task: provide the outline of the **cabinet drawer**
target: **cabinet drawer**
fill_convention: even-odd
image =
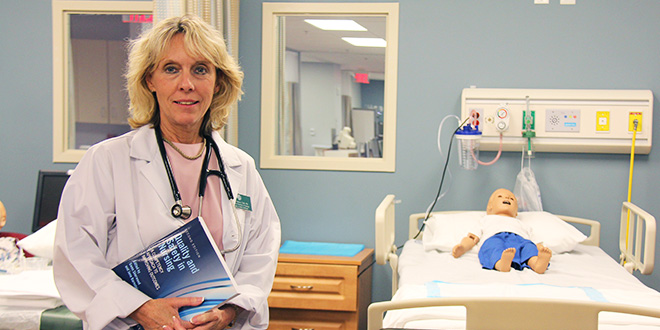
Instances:
[[[270,312],[269,330],[297,330],[301,329],[310,330],[340,330],[357,329],[357,317],[354,312],[315,311],[311,310],[300,310],[282,309],[272,308]]]
[[[268,329],[271,330],[342,330],[346,329],[343,323],[336,322],[332,322],[312,321],[307,322],[287,321],[271,320]]]
[[[290,263],[279,262],[278,264],[272,290],[268,299],[269,307],[323,310],[352,311],[357,310],[358,275],[356,266],[350,265],[337,265]]]

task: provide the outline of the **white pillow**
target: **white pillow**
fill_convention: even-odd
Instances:
[[[54,242],[57,220],[54,220],[34,233],[20,240],[17,244],[19,246],[24,250],[38,257],[45,258],[49,260],[53,259]]]
[[[437,250],[444,252],[450,252],[455,245],[461,241],[486,213],[485,211],[472,211],[449,214],[436,214],[430,217],[427,221],[422,239],[424,247],[426,251]]]
[[[541,243],[552,250],[556,254],[572,251],[578,244],[587,238],[585,235],[572,225],[562,220],[558,217],[548,212],[522,212],[517,216],[521,221],[532,228],[532,235],[531,240],[536,243]]]
[[[455,245],[459,243],[487,212],[481,211],[471,211],[452,214],[435,214],[427,220],[422,241],[426,251],[437,250],[444,252],[450,252]],[[578,244],[586,239],[585,235],[573,226],[548,212],[520,212],[517,218],[528,226],[532,228],[532,234],[531,241],[543,244],[548,247],[556,254],[568,252],[574,249]],[[470,250],[470,252],[478,252],[478,246]]]

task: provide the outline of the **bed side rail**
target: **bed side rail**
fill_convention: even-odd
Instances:
[[[386,196],[377,208],[375,214],[375,250],[376,262],[381,265],[389,263],[392,270],[392,296],[398,288],[398,255],[396,254],[397,248],[395,244],[395,204],[399,202],[395,199],[395,195],[390,194]]]
[[[598,329],[598,317],[600,312],[613,312],[646,316],[660,318],[660,309],[619,304],[585,301],[525,298],[511,298],[486,297],[482,298],[425,298],[371,303],[368,309],[368,330],[378,330],[382,328],[383,314],[389,310],[419,307],[448,306],[464,306],[466,310],[466,329],[487,329],[491,330],[504,329],[528,329],[532,325],[542,325],[543,329],[566,329],[568,324],[570,329],[579,329],[583,330]],[[511,321],[515,314],[515,322]]]
[[[631,273],[635,270],[639,270],[641,274],[648,275],[652,273],[654,268],[655,241],[656,235],[656,223],[654,217],[639,207],[632,203],[628,202],[623,202],[621,212],[621,218],[619,244],[621,253],[620,258],[621,264]]]
[[[586,225],[590,227],[590,235],[580,244],[594,246],[599,246],[600,240],[600,232],[601,226],[600,222],[593,220],[575,217],[569,216],[559,215],[555,215],[566,222],[571,223]]]

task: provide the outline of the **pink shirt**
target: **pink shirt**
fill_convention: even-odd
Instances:
[[[165,143],[166,152],[184,205],[191,206],[192,212],[189,221],[200,215],[199,210],[199,198],[198,194],[201,169],[203,163],[204,155],[194,160],[189,160],[185,158],[172,148],[169,144]],[[214,175],[209,175],[202,208],[202,216],[214,239],[219,249],[223,249],[222,239],[223,235],[223,220],[221,202],[223,187],[218,177]],[[189,156],[197,155],[203,143],[191,144],[173,143],[185,154]],[[212,151],[209,165],[209,169],[219,169],[218,162],[216,155]]]

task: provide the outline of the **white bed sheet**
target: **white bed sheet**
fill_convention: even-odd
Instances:
[[[8,329],[17,330],[24,330],[39,329],[41,313],[45,310],[59,306],[63,304],[55,285],[51,266],[43,270],[28,270],[15,274],[6,274],[0,275],[0,330]]]
[[[409,240],[404,247],[399,260],[399,288],[392,300],[411,299],[437,296],[444,297],[469,296],[474,297],[504,296],[513,297],[535,297],[601,301],[644,306],[660,306],[660,293],[647,287],[599,248],[593,246],[579,245],[573,252],[554,255],[545,274],[538,274],[529,269],[505,273],[482,269],[476,253],[470,251],[460,258],[453,258],[450,253],[425,252],[422,242],[417,240]],[[465,308],[461,307],[433,307],[388,311],[384,320],[384,327],[394,328],[439,329],[464,329]],[[600,317],[600,325],[602,329],[660,329],[660,323],[657,319],[612,313],[602,313]]]

